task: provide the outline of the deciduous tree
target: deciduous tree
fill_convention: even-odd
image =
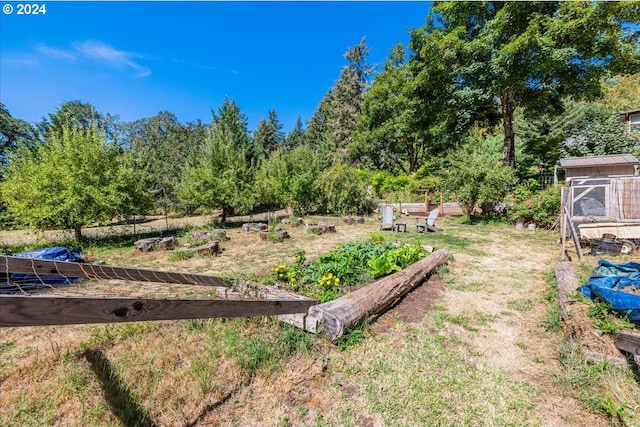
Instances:
[[[93,125],[83,128],[62,124],[58,132],[49,133],[45,143],[38,145],[34,153],[24,148],[10,156],[10,163],[6,171],[6,180],[0,184],[0,195],[14,219],[31,228],[42,230],[53,227],[73,230],[78,241],[82,238],[82,227],[92,223],[110,220],[120,214],[127,214],[132,210],[131,200],[137,200],[141,196],[135,193],[135,187],[131,184],[137,180],[134,170],[125,163],[126,158],[119,146],[109,142],[104,134]]]
[[[237,135],[232,128],[220,122],[213,122],[208,130],[203,144],[193,152],[183,172],[178,192],[180,200],[184,203],[201,207],[209,210],[221,209],[223,224],[231,213],[248,213],[254,205],[255,195],[252,172],[251,168],[247,165],[245,152],[238,145]]]
[[[513,166],[515,162],[515,137],[513,123],[515,110],[522,106],[526,115],[561,111],[563,98],[570,95],[576,98],[592,99],[601,95],[601,78],[608,72],[637,72],[640,62],[640,56],[637,43],[637,25],[635,34],[624,23],[638,23],[640,12],[634,2],[504,2],[484,1],[480,2],[443,2],[435,4],[433,9],[441,25],[426,28],[431,32],[441,32],[457,58],[455,70],[457,74],[459,90],[477,92],[496,100],[495,108],[499,110],[504,131],[503,164]]]

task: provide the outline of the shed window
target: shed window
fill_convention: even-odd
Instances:
[[[629,130],[632,132],[640,132],[640,114],[635,114],[637,115],[633,115],[629,116]]]

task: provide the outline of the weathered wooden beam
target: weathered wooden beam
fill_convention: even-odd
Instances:
[[[636,364],[640,364],[640,335],[627,333],[617,333],[614,340],[614,344],[618,349],[630,354],[633,358]]]
[[[570,310],[569,306],[572,302],[569,297],[571,293],[575,292],[579,285],[576,270],[570,262],[563,261],[557,264],[554,270],[558,288],[558,298],[562,316],[564,319]]]
[[[165,320],[228,317],[237,317],[304,313],[318,301],[307,299],[275,300],[240,299],[236,300],[220,299],[179,299],[169,298],[163,299],[124,297],[76,297],[52,296],[0,295],[0,327],[34,326],[79,324]]]
[[[568,222],[569,228],[573,242],[577,252],[579,260],[582,261],[584,257],[581,248],[580,243],[576,229],[574,224],[569,214],[567,207],[565,205],[564,212],[566,216],[566,221]]]
[[[378,316],[385,310],[399,302],[403,296],[422,283],[436,267],[447,262],[449,258],[448,251],[441,249],[397,273],[385,277],[335,300],[313,306],[309,310],[308,314],[318,321],[330,338],[334,339],[344,334],[346,330],[363,320],[369,320]]]
[[[110,266],[35,259],[0,255],[0,272],[12,273],[31,274],[42,276],[61,276],[70,278],[83,277],[92,279],[115,280],[124,280],[167,283],[200,285],[226,287],[232,286],[218,277],[183,273]]]

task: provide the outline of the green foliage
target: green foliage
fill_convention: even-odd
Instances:
[[[330,214],[362,214],[372,212],[373,205],[367,193],[366,188],[367,183],[358,178],[357,173],[350,167],[341,163],[333,166],[323,172],[319,178],[316,187],[322,199],[323,211]]]
[[[500,113],[504,134],[503,164],[515,166],[513,120],[516,109],[522,107],[526,113],[534,116],[545,113],[559,113],[562,109],[561,99],[568,96],[586,99],[597,97],[601,92],[601,77],[610,72],[639,72],[640,56],[633,31],[625,30],[624,24],[638,22],[638,8],[633,2],[608,3],[594,2],[488,2],[440,2],[433,5],[434,17],[440,20],[437,26],[429,19],[424,31],[431,34],[439,33],[455,59],[451,64],[457,75],[457,93],[469,96],[478,110],[491,110],[495,113]]]
[[[56,131],[49,134],[47,142],[39,145],[34,152],[23,149],[11,156],[10,164],[6,171],[6,179],[0,186],[0,196],[15,219],[21,223],[39,230],[55,227],[74,230],[77,240],[81,239],[81,227],[95,222],[108,221],[120,214],[129,213],[132,208],[131,201],[144,199],[141,194],[134,194],[141,189],[135,186],[139,176],[127,161],[127,157],[118,146],[107,142],[103,134],[93,126],[86,129],[64,126],[59,137]]]
[[[171,252],[168,257],[168,261],[173,262],[186,260],[192,258],[194,254],[194,252],[189,250],[178,250]]]
[[[226,127],[218,123],[213,123],[208,130],[204,143],[193,152],[190,161],[184,169],[179,187],[179,198],[184,203],[199,206],[208,209],[221,209],[223,223],[231,212],[247,213],[254,205],[254,196],[252,171],[247,165],[244,151],[238,148],[238,141],[234,139],[236,135]]]
[[[618,332],[623,329],[632,329],[636,326],[625,317],[620,319],[611,309],[609,305],[603,302],[595,301],[589,307],[589,314],[592,319],[594,326],[595,327],[603,332],[612,334]]]
[[[20,143],[24,142],[28,143],[35,140],[35,131],[30,124],[22,120],[12,117],[4,104],[0,103],[0,168],[6,166],[7,154],[15,150]],[[0,180],[2,177],[2,172],[0,169]]]
[[[359,327],[351,329],[344,334],[338,337],[336,340],[339,350],[344,351],[364,341],[365,336],[363,327]]]
[[[565,138],[560,148],[560,157],[573,157],[599,155],[629,153],[640,149],[640,139],[625,131],[625,124],[619,120],[619,111],[595,104],[579,103],[567,101],[567,111],[561,118],[559,125]]]
[[[291,151],[296,148],[307,144],[307,136],[303,126],[302,120],[299,115],[293,129],[291,131],[286,137],[282,147],[284,151]]]
[[[425,255],[422,249],[417,245],[412,245],[410,246],[405,246],[394,249],[391,250],[378,257],[372,259],[368,262],[368,266],[371,268],[373,277],[376,278],[387,275],[393,272],[400,271],[407,266],[413,264]]]
[[[256,176],[256,183],[260,201],[264,203],[275,204],[284,207],[292,206],[295,214],[302,215],[316,211],[319,205],[319,198],[315,189],[317,178],[320,174],[320,163],[315,151],[306,146],[300,146],[289,152],[278,150],[272,153],[270,157],[262,162]]]
[[[445,176],[443,184],[460,204],[466,215],[471,217],[476,204],[488,203],[502,200],[516,180],[513,168],[501,166],[498,160],[492,155],[481,152],[478,148],[473,149],[470,145],[454,153],[450,158],[451,165]]]
[[[348,147],[353,142],[353,136],[362,107],[363,98],[367,87],[367,81],[372,69],[365,63],[369,52],[364,38],[357,45],[349,47],[344,56],[350,62],[343,67],[339,76],[334,85],[325,95],[318,105],[317,109],[310,120],[306,135],[307,141],[317,152],[323,168],[331,166],[346,160]]]
[[[309,265],[306,275],[302,279],[302,283],[314,282],[318,282],[324,277],[329,277],[338,278],[341,284],[345,286],[352,286],[367,281],[370,276],[368,263],[371,260],[394,248],[393,244],[374,244],[368,243],[347,243],[336,248],[336,250],[323,256]]]
[[[268,157],[271,153],[279,148],[283,145],[285,139],[282,130],[282,125],[278,119],[276,111],[273,109],[269,111],[268,119],[262,118],[258,124],[258,126],[254,134],[254,139],[255,143],[261,150],[263,155]]]
[[[508,213],[510,220],[514,222],[535,223],[540,227],[547,228],[553,225],[560,214],[560,199],[561,187],[550,187],[542,191],[534,191],[538,184],[534,179],[518,187],[514,193],[514,204],[509,207]]]
[[[456,75],[451,63],[453,59],[451,52],[439,32],[412,31],[409,47],[412,51],[406,60],[404,48],[399,44],[394,47],[389,58],[366,94],[353,143],[350,147],[350,158],[358,164],[378,169],[411,174],[419,170],[424,163],[455,145],[472,122],[476,112],[462,104],[455,96]]]
[[[275,359],[275,350],[272,344],[266,340],[261,338],[251,338],[244,342],[236,355],[236,359],[241,371],[247,373],[250,377],[254,376],[258,369],[272,363]]]
[[[143,171],[144,184],[148,191],[153,195],[156,208],[169,211],[178,211],[185,208],[179,204],[177,189],[183,169],[191,149],[203,142],[206,129],[200,122],[184,124],[179,123],[175,115],[167,111],[162,111],[152,117],[138,120],[126,125],[127,139],[130,144],[136,167]]]

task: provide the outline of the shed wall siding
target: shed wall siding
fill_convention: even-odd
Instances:
[[[572,179],[590,177],[594,178],[603,177],[610,177],[633,176],[635,171],[634,166],[632,165],[620,165],[608,167],[604,166],[579,168],[573,168],[565,170],[565,180],[568,181]]]

